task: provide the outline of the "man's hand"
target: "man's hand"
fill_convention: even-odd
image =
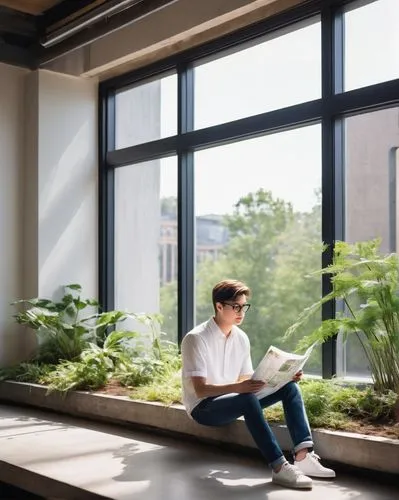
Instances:
[[[257,392],[265,386],[265,382],[258,380],[249,379],[243,381],[236,384],[236,392],[241,393],[255,393]]]
[[[301,379],[303,375],[303,371],[301,370],[295,374],[293,378],[294,383],[295,382],[299,382]]]

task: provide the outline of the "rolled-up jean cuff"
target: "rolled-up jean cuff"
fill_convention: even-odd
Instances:
[[[273,469],[281,465],[287,461],[284,455],[282,455],[282,456],[275,460],[269,464],[272,469],[273,467]]]
[[[313,441],[309,440],[310,441],[305,441],[301,443],[300,443],[294,447],[294,451],[295,453],[303,449],[310,448],[311,448],[314,446]]]

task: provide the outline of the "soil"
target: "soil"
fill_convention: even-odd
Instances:
[[[373,424],[360,421],[351,421],[345,431],[350,432],[354,432],[371,436],[377,436],[386,437],[392,439],[399,439],[399,423],[385,424],[379,424],[375,423]]]
[[[133,390],[120,385],[118,381],[111,380],[106,386],[94,392],[96,392],[106,394],[112,396],[129,396]]]
[[[357,433],[372,436],[379,436],[394,439],[399,439],[399,422],[395,423],[386,423],[382,424],[376,423],[370,423],[354,420],[344,429],[344,431]],[[111,380],[105,387],[96,391],[96,392],[113,396],[128,396],[132,393],[132,388],[127,388],[122,386],[116,381]]]

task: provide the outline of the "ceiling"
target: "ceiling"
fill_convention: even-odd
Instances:
[[[23,12],[28,14],[37,15],[41,14],[50,8],[61,2],[63,0],[0,0],[0,6],[7,7],[18,11]]]
[[[0,62],[36,69],[64,54],[86,45],[110,32],[114,31],[172,3],[178,0],[0,0]]]

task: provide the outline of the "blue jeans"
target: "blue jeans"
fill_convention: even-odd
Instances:
[[[191,414],[194,420],[200,424],[210,426],[221,426],[234,422],[239,416],[244,416],[247,427],[260,451],[272,467],[276,467],[286,461],[282,451],[273,433],[264,417],[262,409],[282,401],[287,426],[293,442],[295,452],[305,448],[313,447],[312,437],[301,393],[297,383],[290,382],[274,394],[265,397],[259,400],[255,395],[250,393],[238,394],[228,394],[216,397],[207,398],[199,403],[193,410]]]

